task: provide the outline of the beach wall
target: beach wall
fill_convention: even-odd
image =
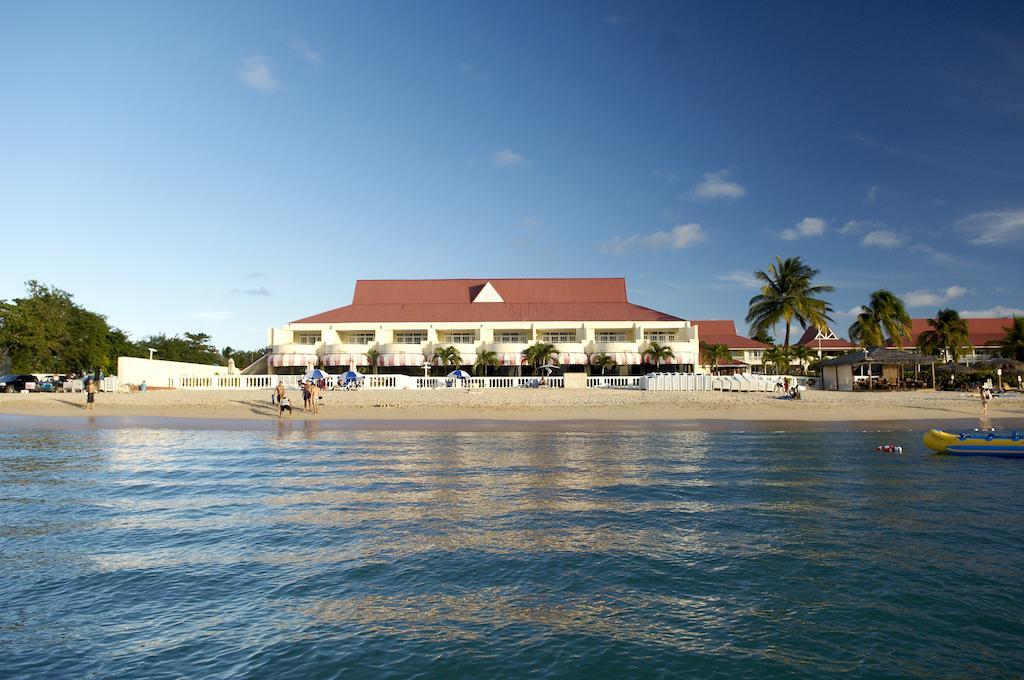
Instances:
[[[228,371],[227,366],[200,364],[130,357],[118,357],[117,372],[119,383],[137,385],[145,381],[149,386],[160,387],[172,386],[172,379],[182,377],[211,377],[215,375],[227,375]]]

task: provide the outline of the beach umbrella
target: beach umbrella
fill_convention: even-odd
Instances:
[[[315,369],[308,372],[303,376],[305,380],[325,380],[329,378],[330,374],[320,369]]]
[[[467,379],[471,376],[467,372],[460,369],[456,369],[458,370],[453,371],[446,376],[450,378]]]
[[[341,375],[341,377],[343,384],[346,384],[360,380],[363,378],[363,374],[353,370],[349,370]]]
[[[545,370],[547,375],[551,374],[552,370],[562,370],[562,367],[557,365],[551,364],[547,364],[539,367],[540,370]]]

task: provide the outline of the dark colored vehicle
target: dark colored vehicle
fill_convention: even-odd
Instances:
[[[38,386],[38,380],[35,375],[25,374],[12,374],[10,375],[0,376],[0,391],[8,393],[12,393],[27,389],[35,390]]]

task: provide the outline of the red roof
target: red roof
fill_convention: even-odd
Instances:
[[[709,344],[723,344],[732,349],[765,349],[770,347],[771,345],[739,335],[735,328],[734,320],[703,320],[690,322],[698,326],[698,339]]]
[[[1013,318],[1003,317],[1001,318],[970,318],[964,319],[967,324],[970,344],[974,347],[990,347],[998,345],[1006,336],[1005,327],[1013,326]],[[909,346],[916,345],[919,335],[923,332],[930,329],[929,318],[914,318],[911,324],[911,338],[904,343]]]
[[[432,280],[357,280],[352,304],[297,320],[292,323],[468,322],[595,321],[683,321],[679,318],[628,302],[624,278],[555,279],[454,279]],[[471,302],[487,283],[491,285],[504,302]]]
[[[800,346],[805,346],[812,349],[859,349],[858,345],[845,338],[827,339],[817,340],[818,330],[816,326],[809,326],[804,332],[795,345]]]

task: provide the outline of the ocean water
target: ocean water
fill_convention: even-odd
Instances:
[[[1024,663],[1024,461],[927,456],[917,432],[450,432],[254,431],[146,429],[41,430],[0,428],[0,676],[7,678],[76,678],[695,677],[1021,677]],[[904,456],[878,455],[873,447],[887,440],[906,445]]]

